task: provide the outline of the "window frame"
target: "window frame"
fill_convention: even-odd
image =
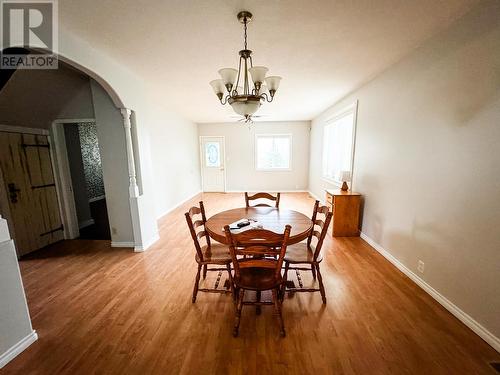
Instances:
[[[325,176],[324,170],[325,156],[325,143],[324,141],[325,137],[326,127],[332,124],[342,118],[352,113],[353,117],[351,145],[350,170],[351,176],[351,180],[349,184],[351,190],[353,183],[355,150],[357,126],[358,99],[352,103],[344,107],[327,118],[324,123],[322,129],[322,144],[321,175],[323,180],[340,188],[343,182],[344,181],[338,181],[335,177],[331,178],[329,176]]]
[[[272,133],[261,133],[255,134],[254,141],[254,158],[255,170],[261,172],[281,172],[292,171],[293,151],[293,138],[291,133],[278,133],[280,134]],[[289,138],[289,159],[288,168],[258,168],[258,141],[259,137],[263,138],[265,137],[269,138],[280,137],[285,137]]]

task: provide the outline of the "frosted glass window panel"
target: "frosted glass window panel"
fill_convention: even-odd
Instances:
[[[291,135],[256,135],[256,169],[261,170],[277,170],[281,169],[286,170],[290,169],[291,145]]]
[[[208,142],[206,143],[205,144],[205,159],[206,167],[220,167],[221,165],[220,154],[220,144],[217,142]]]
[[[80,144],[85,182],[88,199],[98,198],[105,195],[102,167],[98,141],[97,126],[95,122],[90,123],[78,123],[78,132]]]
[[[341,171],[352,171],[353,140],[354,124],[354,110],[345,113],[326,125],[324,127],[323,150],[323,177],[329,180],[340,182],[336,180],[337,174]]]

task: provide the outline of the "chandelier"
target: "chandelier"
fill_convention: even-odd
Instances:
[[[251,58],[252,51],[247,48],[247,24],[252,20],[252,14],[247,11],[240,11],[237,16],[238,20],[244,25],[244,49],[239,51],[239,65],[238,70],[231,68],[222,68],[218,72],[222,78],[211,81],[210,84],[222,105],[229,103],[237,114],[243,116],[246,122],[251,121],[252,116],[259,108],[263,101],[272,102],[280,83],[281,77],[277,76],[265,76],[269,68],[262,66],[253,66],[252,57]],[[253,82],[253,86],[250,86],[249,73]]]

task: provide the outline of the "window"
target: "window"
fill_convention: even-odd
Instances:
[[[323,142],[323,177],[329,181],[336,183],[342,183],[338,179],[339,172],[344,171],[348,171],[352,174],[352,166],[354,146],[355,122],[357,104],[354,104],[328,121],[324,127]]]
[[[220,143],[218,142],[206,142],[205,145],[205,159],[206,167],[219,167],[221,166],[220,157]]]
[[[256,170],[289,170],[291,165],[290,159],[291,157],[291,135],[256,135]]]

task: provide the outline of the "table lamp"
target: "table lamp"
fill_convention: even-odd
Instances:
[[[348,191],[349,189],[347,182],[350,182],[351,180],[351,172],[349,171],[339,171],[337,175],[337,179],[338,181],[342,181],[342,185],[341,190],[344,191]]]

